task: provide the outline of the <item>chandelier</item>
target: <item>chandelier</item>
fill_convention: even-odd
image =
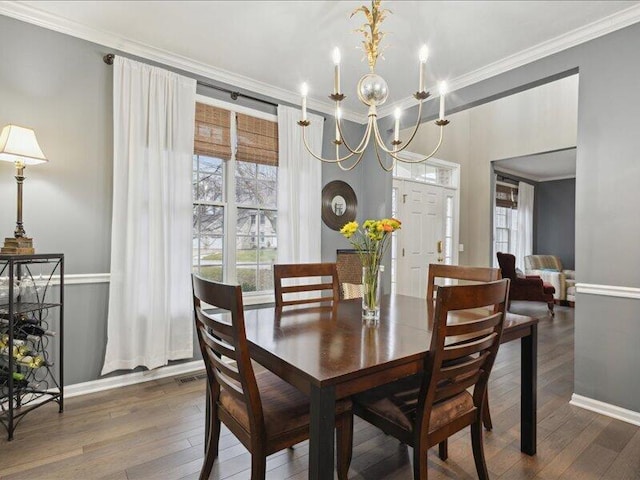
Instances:
[[[315,158],[324,162],[337,164],[344,171],[352,170],[358,165],[373,137],[376,156],[381,167],[388,172],[394,169],[396,161],[407,163],[421,163],[434,156],[442,143],[444,126],[450,122],[444,118],[444,106],[446,85],[443,81],[440,85],[440,101],[439,118],[434,122],[439,128],[439,139],[433,151],[424,157],[412,160],[403,159],[399,154],[409,146],[419,129],[423,103],[430,95],[425,89],[425,74],[428,51],[426,45],[421,48],[419,54],[419,89],[413,96],[418,103],[418,112],[416,124],[409,138],[405,144],[399,139],[400,109],[395,110],[395,120],[394,137],[390,148],[386,146],[379,129],[377,119],[377,107],[383,105],[387,99],[389,93],[386,81],[374,71],[377,60],[381,55],[380,43],[385,34],[380,31],[380,25],[390,11],[379,7],[382,0],[372,0],[370,9],[364,5],[355,10],[350,16],[363,13],[368,21],[357,31],[365,35],[362,48],[368,61],[370,71],[359,80],[357,87],[358,98],[368,107],[368,120],[365,132],[359,144],[353,149],[343,135],[340,102],[346,99],[340,88],[340,51],[336,47],[333,53],[334,69],[334,89],[329,98],[335,102],[335,148],[336,154],[335,159],[325,159],[311,150],[307,142],[306,129],[310,124],[307,115],[307,104],[308,87],[305,82],[302,86],[302,118],[298,123],[302,128],[304,145],[308,152]],[[386,166],[381,157],[381,151],[391,156],[391,163]],[[352,158],[356,159],[347,167],[341,163]],[[342,145],[344,154],[340,157]]]

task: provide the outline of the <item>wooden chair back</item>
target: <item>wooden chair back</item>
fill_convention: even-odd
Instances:
[[[491,282],[501,278],[500,269],[494,268],[450,265],[438,264],[430,264],[428,269],[427,300],[434,300],[434,291],[436,286],[435,282],[436,278],[444,278],[480,282]]]
[[[197,334],[207,373],[212,403],[216,403],[222,388],[245,405],[251,430],[250,437],[261,438],[264,428],[264,421],[261,401],[250,357],[246,336],[241,286],[229,285],[208,280],[193,274],[192,279],[195,320]],[[228,313],[229,322],[217,318],[203,310],[202,302]],[[220,417],[237,436],[234,419]],[[222,315],[215,313],[217,317]],[[231,361],[226,361],[224,357]]]
[[[502,333],[508,296],[509,280],[505,279],[476,285],[446,286],[438,288],[434,319],[434,328],[430,349],[430,353],[425,366],[425,374],[418,405],[418,424],[423,428],[422,432],[429,432],[429,421],[433,404],[453,398],[473,386],[473,404],[479,412],[486,392],[488,378],[497,353]],[[469,322],[451,324],[447,323],[449,311],[480,309],[487,314],[480,316],[476,313]],[[450,435],[448,431],[443,438],[434,440],[438,443]],[[458,430],[463,425],[454,425],[453,431]],[[469,420],[460,418],[461,423]]]
[[[338,279],[336,265],[335,263],[308,263],[304,264],[274,264],[274,277],[275,301],[276,307],[304,304],[331,302],[335,303],[339,300]],[[291,285],[283,285],[283,279],[317,278],[320,278],[317,282]],[[310,292],[314,292],[313,295],[304,296]],[[303,294],[303,298],[295,295],[301,293]],[[330,295],[324,295],[322,294],[330,291]]]
[[[336,253],[336,262],[339,285],[341,299],[362,298],[362,262],[358,251],[354,249],[338,249]]]

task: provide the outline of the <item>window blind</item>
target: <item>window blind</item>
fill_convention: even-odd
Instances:
[[[518,187],[515,185],[509,186],[502,184],[496,184],[496,207],[517,208],[518,192]]]
[[[236,160],[250,162],[260,164],[278,166],[278,126],[276,122],[258,118],[239,113],[236,115],[237,121],[237,143]]]
[[[226,110],[216,107],[199,103],[196,103],[194,154],[202,155],[229,160],[232,155],[230,133],[230,112]]]

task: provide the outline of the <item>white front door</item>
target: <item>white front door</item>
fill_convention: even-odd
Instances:
[[[402,229],[398,234],[398,247],[397,258],[398,264],[396,284],[397,293],[418,297],[424,297],[426,293],[427,272],[429,263],[444,263],[445,259],[444,250],[445,245],[444,224],[446,214],[443,203],[444,193],[443,187],[406,180],[393,180],[398,189],[398,216],[402,221]]]

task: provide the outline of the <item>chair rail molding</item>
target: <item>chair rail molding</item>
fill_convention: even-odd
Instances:
[[[576,283],[576,293],[583,294],[597,295],[635,299],[640,299],[640,288],[634,287],[619,286],[595,284],[583,283]]]
[[[65,274],[65,285],[75,285],[89,284],[110,283],[110,273],[88,273],[84,274]],[[59,285],[60,281],[59,275],[52,277],[52,283],[55,285]]]

